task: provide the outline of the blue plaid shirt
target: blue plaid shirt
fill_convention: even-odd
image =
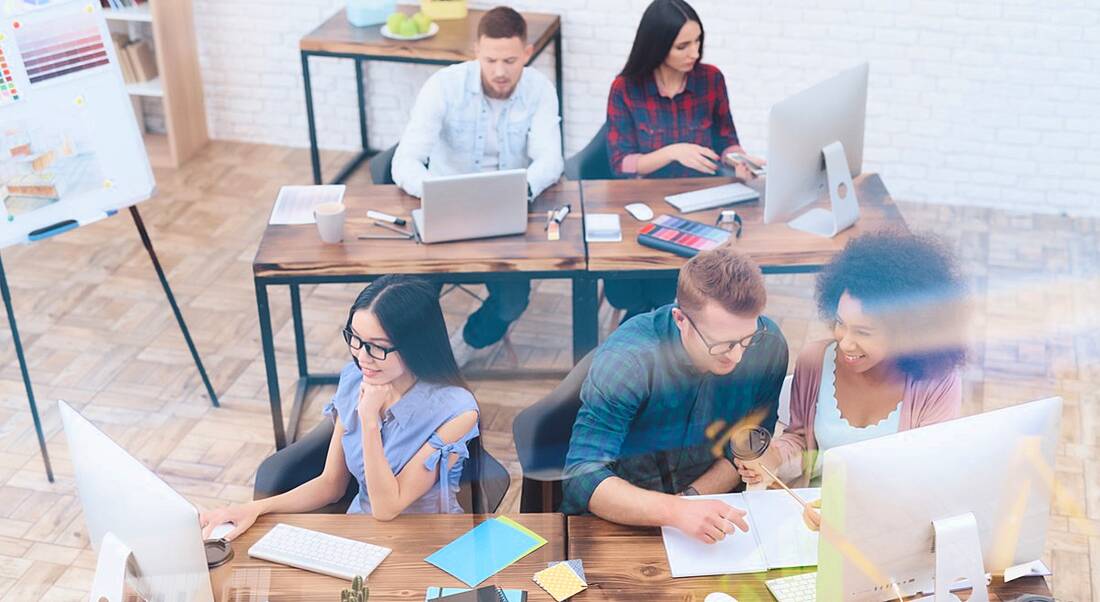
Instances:
[[[710,468],[717,458],[734,459],[727,438],[732,426],[751,421],[773,431],[777,419],[778,399],[788,363],[788,346],[777,325],[765,316],[758,323],[772,334],[746,350],[734,372],[721,376],[697,372],[685,351],[669,305],[638,316],[621,325],[598,350],[581,391],[582,405],[573,428],[567,459],[562,511],[568,514],[586,513],[593,492],[606,477],[617,476],[636,486],[672,494],[680,492]]]

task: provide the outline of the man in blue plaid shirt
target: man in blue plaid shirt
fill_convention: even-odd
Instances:
[[[618,328],[598,350],[581,391],[582,405],[574,426],[567,459],[562,511],[571,515],[589,512],[616,523],[645,526],[673,526],[709,544],[722,540],[735,526],[747,532],[744,512],[718,500],[690,501],[682,496],[730,492],[742,482],[734,466],[729,437],[738,427],[761,425],[773,431],[777,418],[778,398],[788,365],[788,347],[776,323],[761,315],[767,300],[761,270],[748,258],[727,245],[694,256],[680,269],[676,303],[632,318]]]

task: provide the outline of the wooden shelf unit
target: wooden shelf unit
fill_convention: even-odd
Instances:
[[[135,111],[144,129],[141,98],[159,99],[163,106],[166,134],[145,133],[146,148],[152,164],[158,167],[179,167],[203,148],[209,142],[201,77],[199,69],[192,4],[192,0],[151,0],[142,6],[126,9],[103,9],[108,20],[127,24],[128,34],[132,36],[143,23],[150,23],[158,73],[158,77],[146,82],[128,84],[127,89],[134,101]]]

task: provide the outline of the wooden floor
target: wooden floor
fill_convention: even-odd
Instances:
[[[254,469],[273,449],[250,263],[279,185],[310,181],[306,150],[217,142],[182,170],[157,172],[158,197],[139,206],[224,407],[212,409],[131,220],[126,213],[33,246],[5,249],[3,257],[57,476],[56,484],[46,482],[8,329],[0,327],[0,597],[6,600],[82,600],[95,567],[72,478],[71,464],[54,403],[59,397],[72,403],[198,506],[207,507],[250,499]],[[1059,601],[1100,601],[1100,301],[1100,221],[901,203],[903,211],[913,229],[936,231],[955,243],[976,293],[973,355],[966,372],[966,413],[974,413],[1056,393],[1067,400],[1056,465],[1057,491],[1045,558],[1056,574],[1052,582]],[[498,346],[473,357],[469,365],[569,367],[569,285],[544,280],[537,283],[530,308],[510,333],[513,353]],[[338,368],[346,357],[338,332],[358,286],[304,287],[305,324],[312,368]],[[553,381],[476,382],[488,447],[519,476],[509,428],[516,413],[553,387]],[[769,277],[769,314],[779,321],[793,349],[824,333],[812,307],[812,276]],[[278,291],[272,302],[283,397],[293,396],[294,353],[288,295]],[[449,327],[456,332],[478,301],[460,290],[444,297]],[[314,424],[328,390],[315,394],[304,422]],[[504,508],[517,509],[518,487],[511,488]],[[334,173],[339,156],[326,156],[328,174]]]

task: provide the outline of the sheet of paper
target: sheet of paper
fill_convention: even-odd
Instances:
[[[810,530],[804,523],[802,517],[803,507],[785,491],[780,489],[770,489],[743,493],[748,509],[750,522],[758,531],[758,539],[762,542],[768,569],[816,566],[818,554],[818,533]],[[821,498],[821,488],[793,489],[804,501],[811,502]]]
[[[457,578],[471,587],[475,587],[486,579],[547,543],[545,539],[505,517],[497,517],[480,524],[431,555],[425,560]]]
[[[722,541],[714,544],[706,544],[672,527],[662,527],[663,539],[672,575],[676,577],[762,572],[768,569],[763,549],[750,525],[750,532],[746,533],[736,529]],[[748,511],[742,494],[725,494],[720,495],[697,496],[685,498],[694,502],[709,499],[719,499],[736,508]]]
[[[331,202],[341,202],[347,186],[341,185],[323,185],[319,186],[282,186],[274,204],[269,223],[273,225],[297,225],[314,223],[313,208],[320,203]]]
[[[1035,561],[1007,568],[1004,572],[1004,580],[1006,583],[1025,576],[1048,576],[1052,574],[1049,568],[1040,560]]]

